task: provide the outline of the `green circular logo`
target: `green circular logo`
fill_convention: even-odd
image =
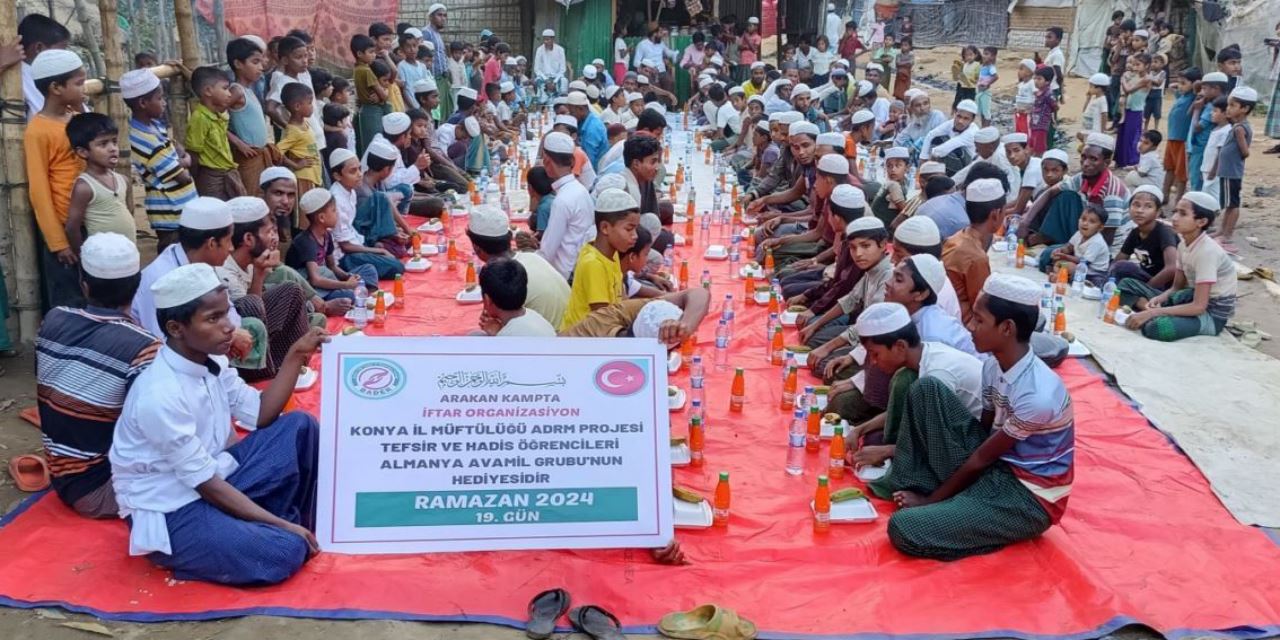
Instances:
[[[406,374],[400,366],[390,361],[384,360],[367,360],[350,367],[345,377],[345,385],[352,394],[368,399],[384,399],[395,395],[406,386]]]

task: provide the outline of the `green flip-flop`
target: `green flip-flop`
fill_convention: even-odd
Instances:
[[[753,640],[757,634],[757,628],[753,623],[740,617],[735,611],[712,604],[705,604],[686,612],[677,612],[668,614],[662,618],[658,626],[659,632],[665,636],[685,640]]]

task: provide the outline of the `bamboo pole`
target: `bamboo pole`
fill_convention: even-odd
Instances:
[[[185,74],[183,68],[176,65],[163,64],[149,68],[160,79],[171,79],[182,80]],[[106,92],[106,86],[103,80],[98,78],[92,78],[85,81],[84,92],[87,96],[94,97],[100,96]],[[103,2],[115,2],[115,0],[99,0]]]
[[[90,17],[86,0],[73,0],[74,6],[74,12],[81,28],[83,40],[86,48],[89,52],[91,65],[96,73],[105,73],[106,69],[102,55],[94,45],[95,39],[94,26]],[[100,16],[100,25],[103,39],[107,32],[118,27],[114,22],[109,24],[110,30]]]
[[[3,182],[0,186],[0,204],[8,220],[0,219],[0,256],[7,256],[4,285],[12,292],[11,306],[16,312],[16,318],[10,318],[11,336],[25,342],[34,341],[39,322],[40,303],[36,237],[34,219],[29,203],[23,141],[26,120],[25,107],[21,84],[20,65],[14,65],[6,71],[0,81],[0,138],[3,142],[3,161],[0,165]],[[0,0],[0,34],[17,33],[16,3]]]
[[[173,0],[173,4],[182,62],[185,68],[195,70],[200,64],[200,49],[193,16],[191,0]],[[172,137],[185,144],[186,126],[189,114],[189,98],[185,82],[176,78],[170,84],[171,94],[170,123],[169,130]]]
[[[116,83],[125,72],[124,51],[118,37],[118,0],[98,0],[98,5],[102,30],[102,46],[106,77]],[[124,176],[131,175],[131,147],[129,141],[129,120],[127,108],[117,86],[117,90],[105,92],[106,112],[116,124],[118,131],[118,149],[117,172]],[[134,202],[133,180],[125,180],[126,188],[125,201],[132,212]]]

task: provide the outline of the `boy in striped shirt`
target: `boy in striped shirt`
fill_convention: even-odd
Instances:
[[[123,98],[132,111],[129,136],[133,169],[145,186],[144,206],[150,225],[158,236],[157,252],[177,241],[178,219],[184,205],[198,196],[189,170],[190,158],[175,140],[171,140],[164,121],[167,104],[159,79],[147,68],[124,73],[119,81]]]

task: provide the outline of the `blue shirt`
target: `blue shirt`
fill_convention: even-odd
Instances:
[[[944,242],[953,235],[969,225],[969,219],[966,212],[964,195],[958,192],[933,198],[921,204],[917,211],[917,215],[923,215],[934,221],[938,227],[941,237]]]
[[[922,306],[912,316],[912,320],[916,327],[922,341],[940,343],[973,356],[978,356],[971,334],[963,324],[936,304]]]
[[[434,47],[434,54],[432,57],[432,64],[431,71],[436,77],[449,75],[448,67],[449,51],[446,47],[445,43],[440,34],[430,24],[422,29],[425,39],[431,41]]]
[[[1207,103],[1200,113],[1199,121],[1201,128],[1200,132],[1191,131],[1189,139],[1189,145],[1191,149],[1202,153],[1214,128],[1212,121],[1212,106]]]
[[[593,167],[597,165],[600,159],[610,149],[607,132],[602,122],[594,113],[588,112],[587,116],[581,121],[579,128],[579,138],[580,144],[586,153]]]
[[[555,192],[540,197],[538,206],[534,215],[535,221],[535,229],[538,231],[544,231],[547,227],[551,214],[552,205],[555,199]]]
[[[1168,139],[1174,141],[1187,141],[1191,124],[1190,113],[1191,105],[1194,100],[1194,93],[1183,94],[1175,91],[1175,100],[1167,117],[1167,127]]]

